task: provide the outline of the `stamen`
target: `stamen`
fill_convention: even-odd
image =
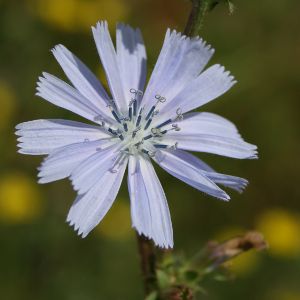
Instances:
[[[143,96],[143,92],[139,90],[137,90],[133,88],[131,88],[130,91],[134,96],[135,97],[131,99],[131,103],[132,102],[130,106],[132,105],[133,107],[133,115],[134,116],[136,116],[137,112],[137,97],[139,96]],[[129,110],[129,116],[132,112],[130,113],[130,107]],[[130,120],[132,117],[131,115]]]
[[[172,119],[168,119],[168,120],[162,123],[157,126],[156,127],[156,128],[160,128],[169,124],[172,123]]]
[[[117,135],[117,132],[110,127],[109,126],[108,131],[114,135]]]
[[[153,136],[151,134],[143,138],[145,140],[151,139]]]
[[[175,121],[179,121],[183,120],[182,108],[181,110],[181,108],[177,108],[176,112],[177,116],[175,119]]]
[[[128,129],[128,126],[126,122],[124,123],[123,124],[124,129],[127,133]]]
[[[154,116],[158,114],[160,112],[157,110],[153,112],[151,118],[149,119],[148,120],[144,128],[144,130],[148,129],[148,128],[152,122]]]
[[[128,116],[129,114],[129,119],[131,122],[132,118],[132,106],[131,105],[133,104],[130,104],[129,109]]]
[[[148,151],[143,148],[141,151],[146,154],[148,155],[149,151]]]
[[[155,95],[155,99],[157,99],[157,100],[156,104],[152,106],[145,119],[146,120],[148,120],[154,111],[156,107],[159,103],[164,103],[166,100],[166,98],[159,95]]]
[[[150,118],[147,122],[144,128],[144,130],[147,130],[150,125],[152,121],[152,118]]]
[[[119,138],[123,141],[124,140],[124,136],[121,134],[123,133],[122,130],[118,129],[116,132]]]
[[[175,121],[179,121],[183,119],[183,116],[181,108],[178,108],[176,111],[177,116],[174,120],[170,119],[169,119],[166,121],[162,123],[157,126],[156,127],[156,128],[160,128],[165,126]],[[181,130],[179,129],[176,131]],[[178,128],[179,128],[178,126],[176,125]]]
[[[151,131],[152,135],[156,136],[160,136],[161,134],[161,130],[158,128],[152,128]]]
[[[140,126],[139,125],[141,121],[142,116],[140,114],[137,119],[136,126]]]
[[[174,143],[176,144],[169,146],[171,145],[159,144],[154,144],[154,147],[160,149],[168,149],[177,150],[178,142]]]
[[[148,120],[154,111],[156,107],[154,104],[148,113],[145,119]]]
[[[137,148],[144,143],[144,139],[141,140],[141,141],[133,145],[136,146]]]
[[[181,130],[179,126],[177,125],[179,124],[172,124],[172,128],[168,130],[170,131],[171,130],[180,131]]]
[[[150,157],[154,157],[156,154],[156,150],[155,152],[149,151],[143,148],[141,151],[146,154],[150,156]]]
[[[137,112],[137,100],[135,99],[133,103],[133,115],[136,116]]]
[[[156,148],[163,149],[171,147],[169,145],[159,144],[154,144],[154,147]]]
[[[172,130],[176,131],[180,131],[182,129],[177,125],[179,124],[172,124],[172,128],[166,129],[162,131],[159,131],[159,133],[155,135],[157,136],[161,136]],[[158,129],[156,128],[152,128],[151,131],[154,129]]]
[[[128,114],[130,122],[132,119],[133,109],[134,107],[134,111],[136,114],[136,104],[135,106],[136,102],[136,99],[134,98],[133,97],[129,103],[129,109]]]
[[[139,126],[142,118],[142,113],[144,109],[144,107],[142,107],[139,112],[138,118],[137,119],[136,126]]]
[[[155,137],[159,137],[163,134],[165,134],[163,133],[168,131],[166,130],[162,132],[161,133],[160,129],[156,128],[151,128],[151,134],[150,134],[143,138],[143,140],[147,140],[152,138]]]
[[[117,122],[121,124],[121,121],[119,117],[111,105],[108,105],[109,109],[110,109],[113,116]]]
[[[141,129],[141,126],[139,126],[133,131],[132,136],[133,139],[135,137],[137,132]]]

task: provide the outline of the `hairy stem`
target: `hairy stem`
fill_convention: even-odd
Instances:
[[[192,9],[190,13],[188,21],[184,31],[184,34],[188,36],[193,37],[199,35],[199,33],[201,29],[203,24],[204,18],[211,7],[211,1],[209,0],[192,0]]]
[[[157,288],[156,266],[156,261],[155,246],[154,246],[152,241],[141,235],[137,234],[137,241],[139,250],[140,258],[140,262],[143,282],[144,284],[144,288],[145,296],[149,295],[152,291],[157,291],[158,287]]]

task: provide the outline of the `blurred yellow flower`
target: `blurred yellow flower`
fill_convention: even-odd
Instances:
[[[27,176],[23,174],[19,173],[12,173],[7,175],[3,175],[0,179],[0,220],[6,223],[26,223],[31,221],[41,215],[42,209],[42,205],[41,196],[34,180],[32,180]]]
[[[13,116],[15,112],[16,108],[16,99],[15,95],[13,91],[8,84],[3,81],[0,81],[0,99],[1,103],[0,118],[0,131],[7,128],[7,127],[11,125]]]
[[[299,216],[287,211],[280,209],[273,209],[266,212],[259,217],[257,224],[257,229],[264,234],[265,237],[269,244],[269,248],[268,252],[276,256],[285,257],[289,257],[300,256],[300,225]]]
[[[85,30],[96,23],[99,20],[103,19],[107,20],[111,23],[115,23],[120,20],[126,18],[128,11],[128,6],[124,0],[108,0],[110,1],[102,0],[28,0],[30,7],[40,18],[50,24],[63,30],[72,31],[78,31]]]
[[[239,274],[240,275],[244,274],[248,274],[255,270],[259,263],[259,254],[254,250],[250,250],[250,251],[243,253],[240,255],[230,260],[227,265],[235,274]],[[234,226],[225,228],[216,235],[215,238],[218,242],[221,242],[245,233],[247,230],[244,229],[239,227],[232,227]]]
[[[129,203],[126,202],[122,199],[117,199],[108,213],[98,226],[99,232],[104,236],[111,239],[117,240],[121,240],[129,238],[133,233],[133,231],[131,227],[131,223]]]

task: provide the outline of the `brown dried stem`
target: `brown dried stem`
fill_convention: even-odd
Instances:
[[[152,291],[157,291],[158,287],[157,288],[156,266],[156,258],[155,247],[152,241],[148,239],[142,235],[137,234],[137,239],[140,257],[140,262],[143,282],[144,284],[144,290],[145,296],[149,295]]]

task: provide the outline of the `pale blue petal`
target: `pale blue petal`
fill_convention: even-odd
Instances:
[[[205,112],[194,112],[190,113],[185,113],[182,120],[176,122],[179,126],[182,132],[189,134],[195,133],[202,134],[200,133],[218,134],[223,136],[227,136],[233,138],[237,138],[242,139],[235,125],[231,122],[223,117],[216,114]]]
[[[96,153],[85,160],[74,169],[70,177],[74,188],[79,194],[83,194],[87,192],[98,180],[100,180],[104,173],[113,168],[114,165],[117,159],[122,155],[119,151],[121,146],[117,143],[100,149]]]
[[[55,119],[50,120],[40,119],[42,120],[37,120],[21,123],[16,126],[16,135],[20,136],[18,139],[19,143],[18,146],[20,147],[19,152],[24,154],[39,155],[48,154],[61,147],[70,144],[109,138],[110,136],[98,126],[92,126],[79,122]]]
[[[107,22],[98,22],[96,27],[92,27],[93,34],[97,49],[104,69],[106,74],[107,79],[113,98],[118,109],[122,113],[128,112],[127,102],[125,98],[120,71],[118,65],[118,63],[115,49],[109,33],[108,28]]]
[[[82,61],[78,58],[66,48],[62,45],[57,45],[52,51],[55,57],[61,66],[65,73],[74,86],[84,97],[90,101],[99,109],[99,113],[109,119],[111,119],[111,115],[110,110],[106,107],[109,102],[109,98],[106,92],[100,82],[97,78],[86,66]]]
[[[87,99],[74,88],[69,85],[65,82],[54,76],[44,72],[43,75],[45,77],[39,77],[39,80],[36,94],[46,100],[53,104],[73,112],[78,115],[83,117],[89,120],[94,121],[99,117],[100,111],[94,104]]]
[[[140,168],[139,157],[131,156],[129,157],[128,174],[128,187],[131,203],[131,212],[132,224],[134,228],[138,231],[138,233],[150,238],[152,235],[152,231],[151,206],[151,199],[148,198],[145,185],[142,177]]]
[[[157,153],[154,159],[162,168],[175,177],[179,179],[197,189],[205,193],[220,199],[225,200],[229,200],[230,198],[227,194],[216,185],[213,181],[208,178],[202,173],[191,163],[187,160],[182,159],[180,156],[176,155],[176,151],[166,151],[162,150]]]
[[[130,93],[130,89],[140,90],[142,91],[144,90],[147,72],[146,59],[146,51],[142,36],[142,35],[139,29],[134,29],[127,25],[122,24],[118,24],[116,34],[116,45],[117,61],[123,86],[124,92],[126,99],[128,105],[133,95]]]
[[[231,188],[238,191],[238,192],[242,192],[245,187],[247,186],[248,182],[247,180],[239,177],[224,174],[218,173],[208,165],[204,162],[195,156],[185,151],[177,150],[173,152],[173,155],[175,155],[181,159],[187,161],[196,168],[205,176],[214,182],[214,183],[223,185],[223,186]]]
[[[116,197],[118,192],[126,169],[127,163],[127,158],[119,168],[118,171],[113,173],[109,171],[105,172],[99,180],[87,193],[83,195],[79,195],[74,202],[68,214],[67,221],[77,231],[78,229],[78,234],[83,236],[83,238],[87,236],[90,231],[101,221],[108,211],[112,205]]]
[[[50,154],[43,162],[39,168],[39,172],[38,176],[40,176],[39,183],[46,183],[54,181],[65,178],[71,175],[71,172],[83,161],[97,152],[97,149],[103,145],[104,141],[94,141],[90,142],[83,142],[69,145],[59,148],[55,151]]]
[[[207,103],[217,98],[223,94],[231,88],[236,82],[229,72],[225,71],[223,66],[217,65],[213,65],[202,73],[195,79],[192,80],[186,85],[184,89],[179,92],[176,96],[165,103],[164,107],[160,110],[160,114],[170,116],[176,116],[176,111],[179,107],[183,114],[184,113],[202,106]]]
[[[174,31],[167,30],[163,46],[160,54],[148,84],[142,103],[148,109],[152,106],[155,101],[155,95],[159,94],[168,100],[163,104],[160,104],[160,109],[169,102],[179,93],[195,78],[199,75],[215,51],[201,39],[197,38],[189,38]]]
[[[129,190],[131,202],[131,210],[133,226],[136,228],[139,234],[143,234],[149,238],[151,238],[157,246],[165,248],[173,248],[173,232],[169,209],[165,195],[161,185],[153,167],[148,157],[137,156],[139,157],[130,157],[131,162],[129,167],[128,176]]]
[[[251,144],[245,142],[239,139],[226,137],[218,135],[206,134],[177,134],[177,132],[171,134],[164,138],[164,143],[171,144],[176,143],[178,149],[193,151],[210,153],[232,158],[243,159],[257,159],[257,147]]]
[[[220,155],[234,158],[245,159],[245,158],[252,159],[257,157],[257,147],[244,141],[233,124],[227,120],[214,114],[206,113],[193,113],[185,115],[183,120],[176,122],[181,130],[179,131],[170,131],[166,134],[163,139],[165,143],[171,143],[178,142],[177,147],[181,149],[193,151],[206,152]]]

